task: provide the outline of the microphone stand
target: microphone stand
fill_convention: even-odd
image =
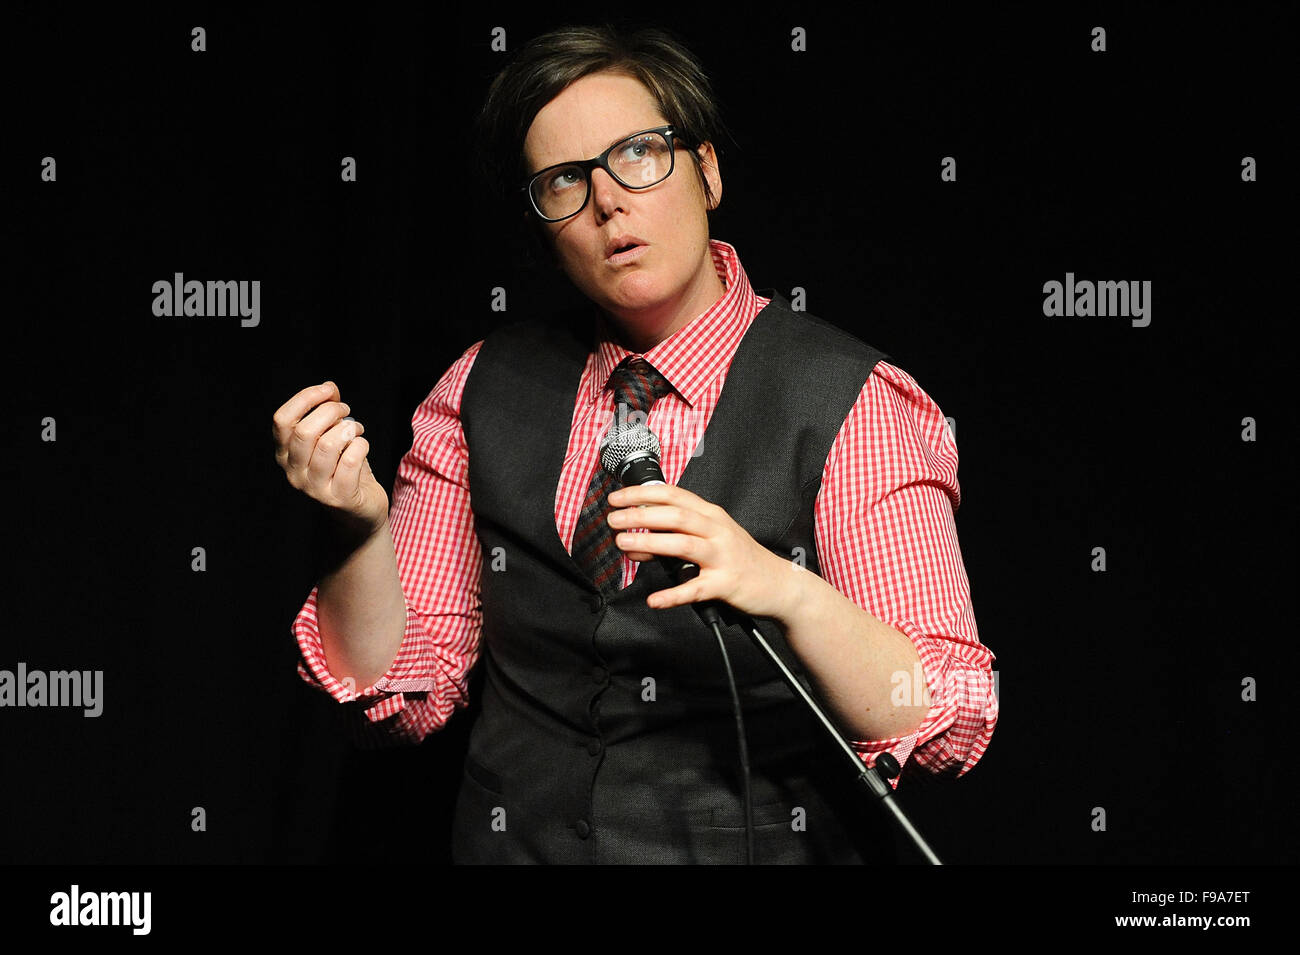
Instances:
[[[739,624],[755,645],[770,659],[797,697],[801,699],[852,764],[857,780],[865,790],[864,796],[872,800],[885,811],[925,859],[928,864],[942,865],[940,860],[897,802],[894,790],[885,779],[899,775],[900,769],[892,754],[883,753],[876,759],[877,771],[868,768],[818,702],[804,687],[748,615],[729,606],[710,600],[692,605],[707,625],[717,630],[719,637],[722,628],[732,623]],[[683,584],[699,574],[698,564],[680,562],[675,558],[665,558],[680,565],[672,578]]]

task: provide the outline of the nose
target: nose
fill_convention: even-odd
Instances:
[[[590,178],[591,200],[601,220],[606,220],[613,215],[615,211],[626,211],[623,205],[627,191],[603,169],[596,168],[591,171]]]

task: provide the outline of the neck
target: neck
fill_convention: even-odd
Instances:
[[[710,263],[702,281],[677,300],[649,309],[616,312],[602,310],[614,340],[624,347],[639,354],[645,353],[683,328],[706,311],[725,294],[725,286]]]

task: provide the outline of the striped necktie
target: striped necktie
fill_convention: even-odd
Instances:
[[[622,552],[614,543],[615,533],[606,520],[609,513],[608,495],[619,487],[619,482],[597,461],[581,510],[571,549],[572,556],[600,591],[609,593],[619,588]],[[611,373],[608,385],[613,389],[614,430],[625,426],[633,412],[644,412],[638,419],[645,422],[656,400],[672,389],[665,378],[641,357],[628,356]]]

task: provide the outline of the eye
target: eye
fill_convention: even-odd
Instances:
[[[583,173],[575,167],[566,167],[559,170],[547,180],[547,189],[553,193],[563,191],[583,181]]]
[[[620,149],[620,159],[625,162],[636,162],[648,158],[655,150],[653,141],[649,139],[631,140]]]

